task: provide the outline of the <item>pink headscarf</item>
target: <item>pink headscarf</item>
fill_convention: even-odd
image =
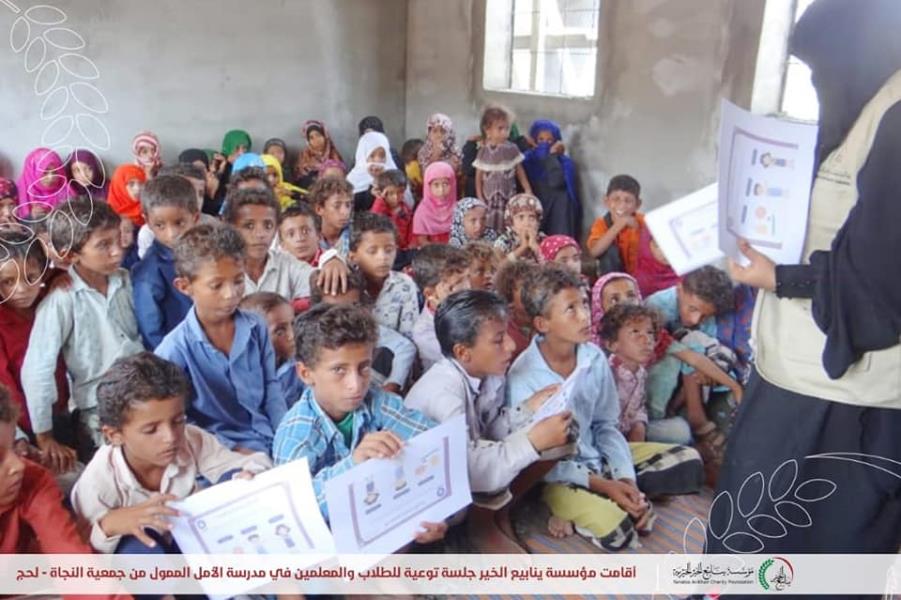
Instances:
[[[569,236],[563,235],[553,235],[547,237],[541,242],[540,247],[541,252],[546,262],[553,262],[560,251],[565,248],[569,247],[573,247],[578,250],[582,250],[577,241]]]
[[[438,161],[429,165],[424,174],[423,193],[423,198],[414,214],[412,231],[414,235],[440,235],[449,234],[452,225],[454,210],[457,201],[456,182],[456,177],[453,167],[446,162]],[[431,181],[440,178],[448,178],[450,185],[450,189],[447,199],[441,201],[432,196],[430,188]]]
[[[592,289],[591,296],[591,336],[593,341],[599,346],[603,347],[600,337],[600,325],[605,312],[603,306],[602,295],[604,287],[613,280],[622,279],[628,279],[633,283],[640,300],[641,294],[637,280],[632,276],[626,273],[618,272],[612,272],[603,276],[596,281]]]
[[[42,147],[34,150],[26,156],[18,183],[19,203],[24,204],[31,202],[44,204],[54,208],[66,200],[70,196],[63,162],[57,153],[50,149]],[[46,171],[50,171],[58,176],[50,186],[45,186],[41,181]]]
[[[135,158],[135,164],[145,169],[151,168],[154,173],[162,166],[161,151],[161,146],[158,137],[152,131],[144,130],[135,135],[132,142],[132,151]],[[153,149],[153,153],[149,159],[142,159],[139,155],[139,147],[142,145],[148,145]]]

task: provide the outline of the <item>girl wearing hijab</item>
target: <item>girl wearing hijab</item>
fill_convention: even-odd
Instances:
[[[62,160],[56,152],[48,148],[41,147],[34,150],[26,156],[18,183],[19,203],[28,205],[27,213],[34,219],[45,215],[68,198],[70,193]]]
[[[901,39],[901,11],[896,0],[816,0],[796,23],[790,42],[791,53],[809,66],[820,109],[815,168],[804,247],[800,265],[777,265],[743,241],[738,245],[749,262],[746,267],[730,264],[732,279],[759,289],[752,327],[756,352],[753,371],[729,441],[716,495],[725,499],[711,506],[706,552],[817,553],[896,553],[901,545],[901,397],[901,278],[897,277],[901,243],[901,203],[897,197],[901,188]],[[750,514],[733,509],[755,477],[769,483],[769,494],[760,492],[755,515],[781,515],[788,524],[780,536],[748,534]],[[782,501],[789,494],[805,506]]]
[[[303,126],[303,134],[307,144],[298,157],[294,170],[294,180],[300,187],[307,188],[311,187],[322,169],[322,163],[327,160],[343,160],[335,146],[323,122],[315,120],[307,120]]]
[[[581,232],[581,222],[582,210],[577,193],[574,162],[566,155],[559,126],[553,121],[542,119],[532,123],[529,135],[536,145],[524,153],[523,165],[535,195],[541,200],[544,211],[540,230],[549,235],[561,234],[577,238]]]
[[[132,142],[132,152],[135,158],[135,164],[144,169],[147,179],[151,178],[157,175],[162,165],[161,150],[161,146],[158,137],[152,131],[144,130],[135,135]]]
[[[66,162],[66,169],[69,182],[70,196],[86,196],[96,199],[106,199],[108,192],[108,187],[104,167],[99,158],[91,151],[84,149],[76,149],[69,156]]]
[[[435,113],[427,121],[427,136],[423,145],[419,150],[417,155],[420,168],[423,174],[431,163],[441,161],[450,164],[456,173],[460,172],[462,155],[456,143],[456,137],[452,121],[448,116],[442,113]]]
[[[307,191],[297,186],[285,182],[283,176],[281,164],[275,156],[267,154],[262,154],[261,159],[265,166],[268,181],[279,201],[282,210],[284,210],[303,198],[307,193]]]
[[[123,218],[131,221],[138,229],[145,223],[140,198],[140,194],[147,179],[145,170],[135,165],[126,164],[118,166],[113,175],[109,190],[107,201],[112,209]]]
[[[358,125],[359,136],[361,137],[370,132],[375,132],[385,134],[385,129],[382,120],[377,116],[372,115],[363,118]],[[400,165],[404,164],[399,155],[389,144],[389,149],[391,157],[396,165]]]
[[[449,241],[456,200],[456,177],[452,166],[447,163],[440,161],[431,164],[426,170],[424,177],[423,198],[414,214],[412,232],[418,246],[434,243],[446,245]]]
[[[233,165],[240,155],[251,150],[252,142],[250,135],[246,131],[236,129],[227,132],[223,139],[221,150],[221,156],[214,155],[210,163],[210,168],[218,177],[219,181],[218,188],[214,197],[215,204],[221,212],[227,190],[229,181],[232,173]]]
[[[397,168],[396,164],[391,156],[388,139],[384,134],[373,131],[366,133],[359,139],[355,155],[355,164],[346,179],[353,186],[354,200],[354,210],[357,212],[370,210],[374,199],[370,190],[374,177],[383,171]]]
[[[487,205],[479,199],[474,197],[466,197],[457,202],[455,207],[451,229],[450,245],[462,248],[471,242],[484,241],[492,244],[497,238],[497,234],[494,230],[487,227]]]

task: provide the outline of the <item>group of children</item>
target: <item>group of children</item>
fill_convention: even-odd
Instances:
[[[654,528],[653,498],[697,491],[716,470],[729,424],[710,418],[709,399],[725,393],[729,407],[740,401],[750,359],[746,295],[712,266],[675,278],[643,224],[639,183],[629,176],[613,177],[604,200],[609,212],[592,227],[587,252],[611,267],[593,285],[577,238],[581,215],[572,168],[555,123],[538,121],[527,136],[510,135],[511,115],[494,106],[482,115],[482,135],[459,150],[450,119],[441,113],[430,117],[426,142],[403,144],[403,172],[377,117],[362,120],[355,166],[347,172],[323,122],[309,120],[302,129],[308,145],[290,169],[284,141],[267,140],[262,158],[250,153],[250,136],[240,130],[227,133],[221,153],[187,149],[175,165],[163,165],[156,136],[144,131],[134,139],[135,164],[117,168],[107,189],[101,163],[79,150],[64,163],[46,148],[29,157],[18,187],[0,178],[0,229],[7,256],[0,263],[0,542],[3,551],[174,552],[167,503],[234,476],[248,478],[274,465],[306,457],[325,517],[324,482],[366,460],[396,456],[407,439],[456,415],[466,415],[470,487],[480,495],[501,494],[552,450],[564,448],[537,492],[550,511],[549,531],[558,537],[577,533],[609,551],[631,546]],[[538,421],[532,417],[571,377],[568,410]],[[443,539],[449,523],[423,523],[416,542],[427,544]],[[72,516],[62,508],[59,486],[68,493]],[[472,187],[476,193],[459,200],[457,190]],[[75,525],[89,532],[84,543]]]

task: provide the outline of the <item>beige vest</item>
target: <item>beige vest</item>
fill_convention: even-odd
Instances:
[[[773,384],[796,393],[849,404],[901,409],[901,343],[885,350],[866,353],[837,380],[830,379],[822,366],[822,358],[826,337],[816,324],[811,313],[811,301],[804,299],[780,299],[773,293],[761,291],[757,299],[752,327],[757,369],[763,378]],[[834,238],[858,200],[857,177],[869,154],[879,125],[885,113],[901,99],[901,70],[893,75],[865,107],[844,141],[820,166],[813,187],[802,264],[809,264],[810,255],[816,250],[829,250]],[[842,285],[842,281],[834,281],[832,285]]]

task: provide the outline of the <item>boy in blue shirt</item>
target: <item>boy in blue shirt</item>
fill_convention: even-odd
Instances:
[[[176,288],[193,300],[194,305],[182,322],[166,336],[156,349],[156,354],[180,366],[188,376],[194,390],[186,412],[190,421],[213,434],[229,449],[246,452],[260,451],[269,454],[275,431],[287,409],[276,372],[275,354],[266,323],[260,316],[237,309],[244,294],[244,243],[239,233],[230,226],[199,225],[185,233],[175,244]]]
[[[290,409],[277,431],[273,451],[275,465],[305,457],[308,461],[320,510],[328,518],[324,484],[328,480],[371,458],[391,458],[401,452],[406,440],[432,427],[436,424],[417,411],[406,408],[400,397],[370,385],[372,358],[377,336],[376,320],[363,308],[352,306],[319,304],[295,320],[295,330],[297,370],[307,387],[300,400]],[[447,529],[446,523],[422,523],[416,542],[429,543],[442,539]]]
[[[553,536],[561,537],[573,533],[573,528],[601,548],[614,550],[637,545],[636,533],[649,533],[655,517],[645,494],[654,495],[697,492],[703,481],[702,465],[697,451],[685,447],[651,443],[628,443],[618,428],[620,405],[613,375],[606,358],[597,346],[590,343],[590,314],[578,277],[553,265],[540,268],[522,293],[523,304],[537,334],[511,367],[507,379],[507,402],[516,405],[547,385],[562,383],[577,370],[581,371],[567,401],[580,430],[576,457],[562,461],[547,475],[542,497],[553,515],[548,525]]]
[[[198,223],[199,210],[193,185],[185,177],[170,175],[161,175],[148,182],[141,194],[142,209],[147,225],[154,235],[154,240],[141,260],[132,269],[135,310],[142,339],[147,348],[153,350],[171,330],[183,320],[191,306],[191,299],[174,287],[175,267],[172,247],[179,236]]]

